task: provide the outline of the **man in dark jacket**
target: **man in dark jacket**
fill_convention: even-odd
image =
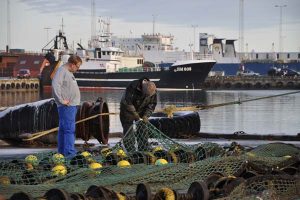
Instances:
[[[138,80],[133,81],[128,85],[120,103],[120,118],[123,129],[123,134],[125,135],[133,124],[133,121],[137,121],[142,120],[146,123],[148,123],[148,119],[154,111],[157,104],[157,99],[156,88],[155,84],[145,77]],[[148,137],[146,132],[140,133],[146,135],[139,135],[138,129],[137,131],[137,136],[138,148],[141,152],[147,150],[147,144]],[[124,141],[124,144],[128,151],[128,149],[125,143],[127,141]]]

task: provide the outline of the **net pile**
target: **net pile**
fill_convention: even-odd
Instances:
[[[25,159],[5,160],[0,162],[0,194],[8,198],[22,191],[29,194],[35,198],[42,197],[46,198],[53,194],[53,190],[63,191],[69,195],[81,195],[92,199],[104,194],[109,195],[111,199],[122,199],[120,195],[128,199],[143,196],[139,199],[165,199],[169,194],[177,199],[191,199],[196,195],[200,195],[202,199],[230,199],[253,198],[253,194],[267,200],[274,196],[282,199],[300,196],[299,169],[299,148],[289,144],[279,143],[271,143],[253,148],[246,148],[234,142],[230,146],[224,147],[214,143],[202,143],[191,145],[180,143],[166,136],[152,125],[141,121],[131,127],[123,139],[112,148],[100,147],[82,150],[72,159],[68,160],[55,152],[40,153],[33,155],[28,155]],[[141,194],[147,193],[151,194],[147,198]]]

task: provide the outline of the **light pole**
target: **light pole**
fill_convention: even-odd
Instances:
[[[193,42],[194,40],[193,45],[193,50],[195,53],[195,45],[196,47],[195,40],[195,31],[198,26],[199,25],[192,25],[193,31]]]
[[[43,28],[46,30],[47,42],[48,44],[49,40],[49,30],[52,28],[48,27]]]
[[[283,41],[282,32],[282,9],[285,7],[287,7],[287,5],[275,5],[275,7],[279,7],[280,11],[280,15],[279,28],[279,52],[283,52],[283,43],[282,39]]]
[[[153,21],[153,37],[155,34],[155,27],[156,19],[157,15],[153,14],[152,13]]]

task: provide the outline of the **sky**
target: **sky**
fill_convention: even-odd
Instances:
[[[199,46],[198,37],[198,33],[205,33],[212,34],[219,38],[234,39],[239,39],[239,0],[130,0],[95,0],[96,8],[96,17],[109,17],[111,20],[111,31],[114,36],[123,37],[140,37],[143,33],[151,34],[153,31],[153,19],[155,19],[155,33],[175,35],[174,46],[188,51],[190,49],[189,45],[194,43],[197,51]],[[10,48],[17,48],[39,52],[47,43],[51,39],[56,35],[61,28],[62,20],[64,24],[64,31],[70,45],[80,43],[86,48],[91,34],[91,0],[85,0],[0,0],[0,50],[4,50],[10,38]],[[257,52],[272,51],[272,43],[274,43],[275,51],[278,51],[279,45],[280,9],[274,5],[287,5],[282,10],[282,38],[283,50],[291,52],[300,51],[300,0],[244,0],[244,37],[245,51],[253,51]],[[8,20],[7,9],[7,1],[10,6],[10,20]],[[8,21],[10,21],[10,37],[7,37],[8,29]],[[238,40],[236,43],[236,50],[240,49]]]

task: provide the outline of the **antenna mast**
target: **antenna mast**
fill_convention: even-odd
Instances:
[[[63,18],[62,18],[61,31],[62,34],[64,34],[64,25],[65,27],[64,23]]]

